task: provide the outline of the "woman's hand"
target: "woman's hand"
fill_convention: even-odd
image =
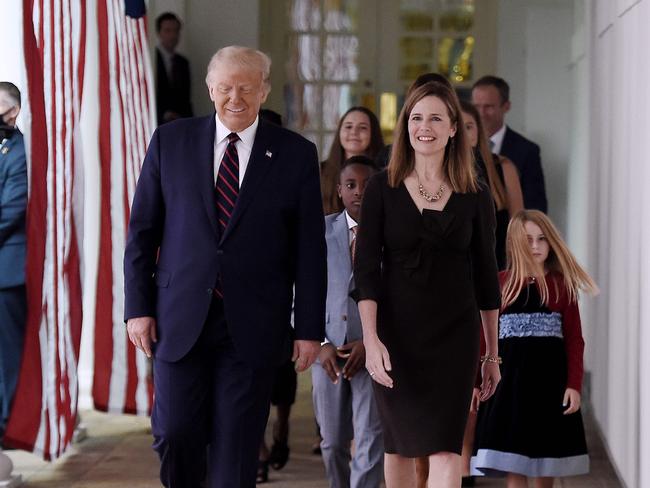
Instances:
[[[388,352],[383,343],[376,336],[369,338],[364,338],[363,343],[365,347],[366,357],[366,368],[373,380],[382,385],[389,388],[393,388],[393,379],[387,374],[392,369]]]
[[[494,393],[499,382],[500,382],[501,376],[498,363],[489,361],[484,361],[481,367],[482,381],[480,395],[480,400],[484,402],[488,400]]]
[[[563,407],[567,407],[565,411],[564,410],[564,415],[568,415],[576,412],[579,410],[581,403],[581,394],[576,390],[568,387],[565,391],[563,402]]]

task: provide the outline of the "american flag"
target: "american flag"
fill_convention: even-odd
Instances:
[[[80,154],[78,125],[83,87],[85,52],[85,3],[79,0],[55,1],[23,0],[23,39],[31,120],[30,131],[30,195],[27,211],[27,265],[26,282],[28,305],[25,345],[19,381],[5,438],[7,444],[37,452],[47,459],[59,456],[72,438],[77,409],[77,365],[82,321],[80,263],[75,205],[79,197],[76,177],[80,162]]]
[[[155,124],[153,84],[147,43],[143,0],[23,0],[23,43],[30,123],[27,133],[30,174],[30,195],[27,212],[27,274],[28,314],[23,358],[19,381],[4,442],[9,445],[38,453],[48,460],[62,455],[72,439],[77,416],[78,388],[77,372],[82,320],[81,260],[80,255],[83,180],[79,176],[85,165],[98,164],[82,159],[81,140],[99,141],[101,185],[100,249],[96,308],[93,398],[98,408],[110,411],[148,413],[151,403],[151,390],[146,362],[141,354],[136,355],[127,339],[122,317],[122,258],[129,207],[147,144]],[[98,104],[99,125],[86,127],[79,124],[82,103],[89,100]],[[87,37],[98,35],[98,53],[87,52]],[[84,86],[84,78],[99,80]],[[91,69],[97,69],[96,76],[89,77]],[[138,17],[127,17],[127,12]]]
[[[155,128],[155,95],[148,46],[143,1],[126,1],[126,12],[134,17],[125,15],[125,0],[106,0],[97,4],[99,39],[99,90],[100,110],[99,135],[101,170],[101,201],[99,266],[96,305],[93,396],[95,408],[109,412],[148,414],[151,410],[153,390],[148,362],[144,354],[137,354],[128,338],[123,320],[123,254],[130,207],[137,179],[150,137]]]

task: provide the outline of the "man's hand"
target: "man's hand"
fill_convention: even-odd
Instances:
[[[350,380],[365,363],[365,349],[361,340],[357,340],[343,345],[337,349],[337,354],[339,358],[348,358],[343,369],[343,374],[344,378]]]
[[[130,340],[134,345],[137,348],[141,350],[146,354],[148,358],[152,358],[152,353],[151,349],[152,343],[157,343],[156,326],[156,320],[152,317],[138,317],[127,320],[127,330]]]
[[[337,363],[337,351],[331,343],[322,344],[318,358],[322,367],[330,379],[335,384],[337,384],[341,372]]]
[[[310,367],[316,359],[320,351],[321,346],[319,341],[301,340],[295,340],[294,343],[292,361],[295,362],[295,369],[298,373],[304,371]]]

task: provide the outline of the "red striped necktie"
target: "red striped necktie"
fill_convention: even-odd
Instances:
[[[215,187],[217,196],[217,213],[220,232],[221,236],[223,236],[227,227],[235,206],[239,190],[239,162],[236,142],[241,138],[235,133],[228,134],[228,144],[218,170],[217,178]],[[219,298],[223,298],[223,289],[220,278],[214,291]]]
[[[231,133],[227,136],[229,141],[219,167],[216,183],[217,201],[217,212],[220,232],[223,237],[234,209],[238,195],[239,189],[239,162],[236,142],[241,138],[235,133]]]

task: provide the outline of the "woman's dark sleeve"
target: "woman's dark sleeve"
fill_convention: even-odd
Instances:
[[[483,186],[478,194],[476,211],[473,224],[472,245],[471,243],[472,254],[473,278],[477,303],[480,310],[492,310],[500,308],[500,291],[496,258],[495,253],[495,233],[496,223],[494,203],[488,189]]]
[[[354,272],[355,288],[350,295],[357,302],[367,299],[378,301],[380,292],[382,251],[383,247],[384,210],[382,188],[386,183],[386,173],[379,173],[371,178],[367,185],[362,202],[361,213],[361,222],[359,228],[355,253]]]

